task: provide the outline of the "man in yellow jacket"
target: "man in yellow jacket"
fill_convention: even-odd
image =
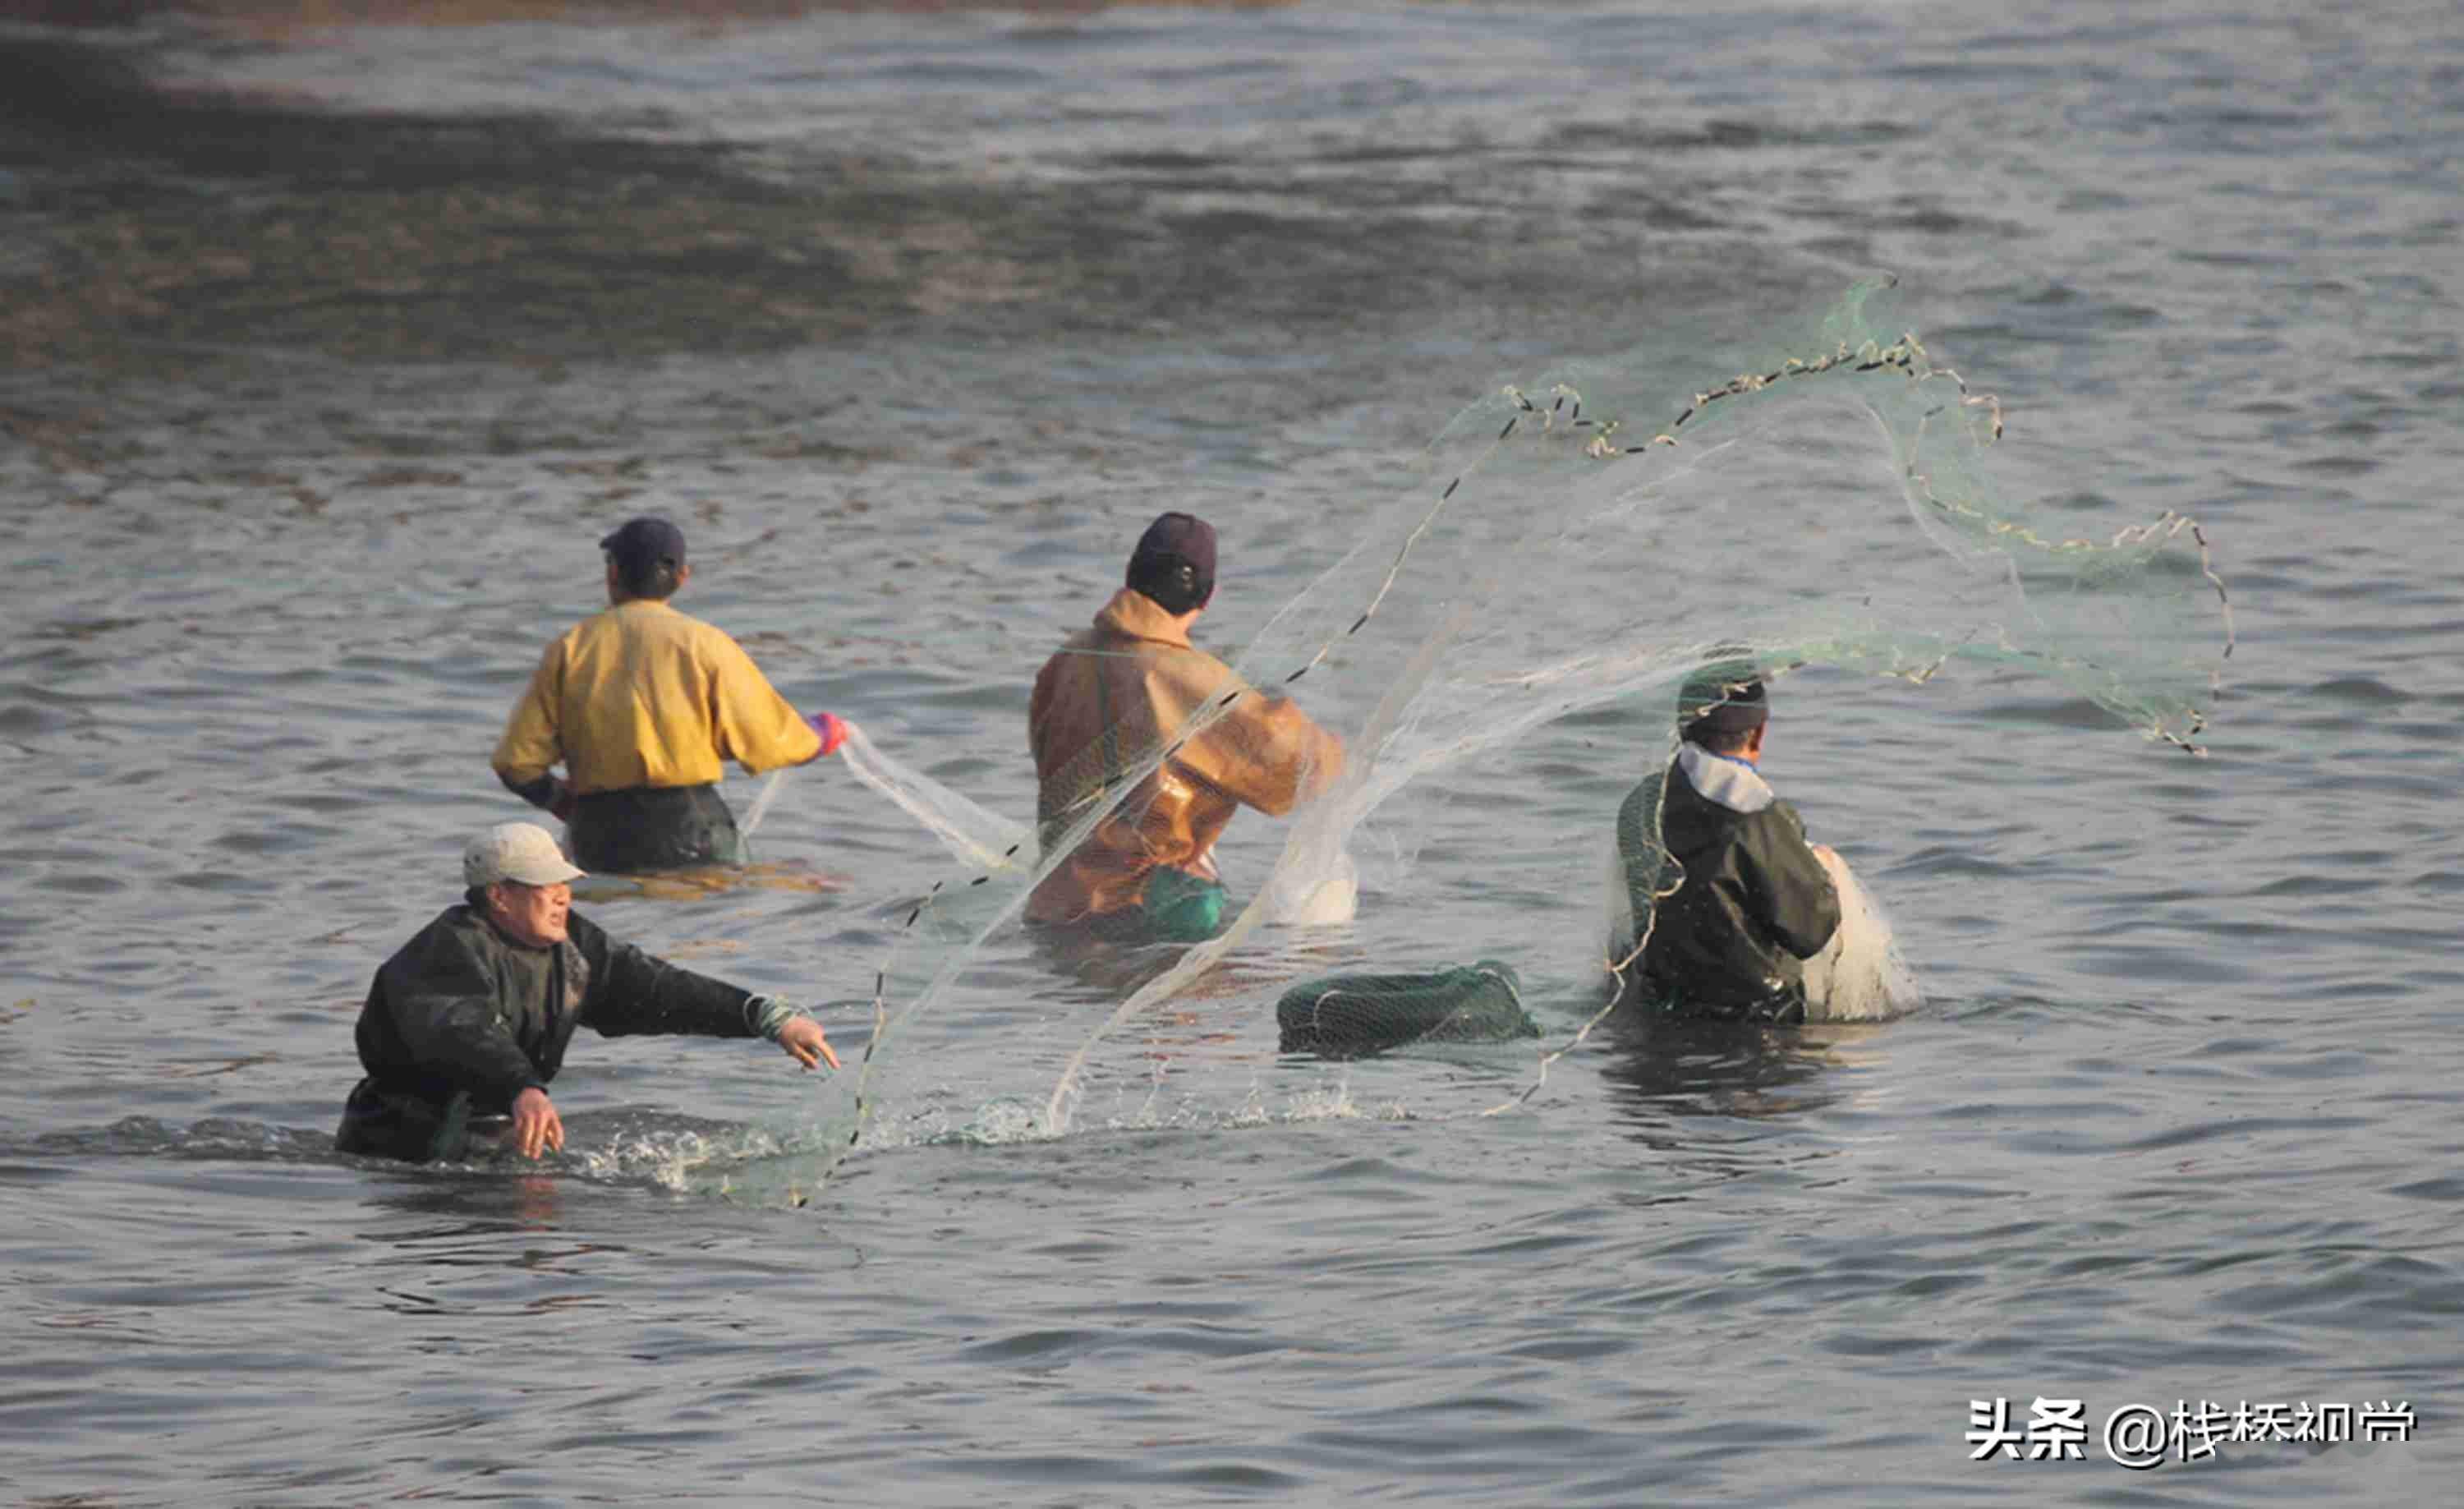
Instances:
[[[565,820],[575,859],[590,871],[638,874],[699,865],[746,863],[747,848],[716,786],[727,759],[753,774],[834,753],[846,736],[846,724],[828,713],[802,716],[777,693],[742,649],[723,631],[675,610],[667,601],[691,579],[683,533],[669,520],[641,516],[602,539],[609,608],[550,642],[494,754],[493,768],[509,790]]]
[[[1212,854],[1216,841],[1242,805],[1279,816],[1329,788],[1343,769],[1344,744],[1287,699],[1250,688],[1226,664],[1191,644],[1190,631],[1212,598],[1217,544],[1212,526],[1185,513],[1166,513],[1149,526],[1130,559],[1124,588],[1040,670],[1031,698],[1028,733],[1039,779],[1039,826],[1046,856],[1073,822],[1105,800],[1108,784],[1144,770],[1136,786],[1037,888],[1025,912],[1031,922],[1091,924],[1097,932],[1127,939],[1195,942],[1220,932],[1227,900]],[[1204,730],[1190,734],[1192,719],[1220,708]],[[1188,735],[1158,766],[1153,758]]]

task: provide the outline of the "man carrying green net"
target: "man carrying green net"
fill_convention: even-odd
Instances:
[[[1208,523],[1185,513],[1165,513],[1149,525],[1129,561],[1125,584],[1098,614],[1042,667],[1031,697],[1028,733],[1039,780],[1039,831],[1048,859],[1081,817],[1131,788],[1038,886],[1026,906],[1030,922],[1086,925],[1102,935],[1131,941],[1199,942],[1221,931],[1228,903],[1212,854],[1218,838],[1242,805],[1279,816],[1328,788],[1343,769],[1344,744],[1287,699],[1250,689],[1224,662],[1190,644],[1190,630],[1212,600],[1217,539]]]
[[[1768,719],[1768,692],[1752,667],[1731,663],[1699,671],[1682,687],[1678,714],[1683,743],[1665,770],[1646,778],[1626,797],[1617,819],[1617,843],[1637,931],[1643,935],[1635,979],[1639,1001],[1679,1014],[1772,1022],[1802,1022],[1808,1011],[1803,962],[1819,953],[1839,926],[1842,911],[1822,847],[1809,844],[1797,811],[1777,797],[1758,768]],[[1632,955],[1637,941],[1627,939],[1621,951]]]

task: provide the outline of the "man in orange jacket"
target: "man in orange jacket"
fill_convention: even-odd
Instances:
[[[1028,734],[1038,772],[1040,832],[1047,854],[1081,812],[1105,801],[1110,784],[1139,773],[1136,786],[1037,888],[1025,913],[1032,922],[1090,924],[1107,935],[1194,942],[1220,932],[1227,901],[1212,851],[1235,811],[1243,805],[1279,816],[1329,788],[1343,769],[1344,744],[1287,699],[1251,689],[1222,661],[1192,645],[1189,632],[1212,599],[1217,544],[1212,527],[1186,513],[1165,513],[1145,531],[1129,562],[1125,585],[1097,615],[1043,666],[1031,696]],[[1153,758],[1186,734],[1186,740],[1157,766]],[[1190,734],[1193,719],[1212,718],[1202,730]]]

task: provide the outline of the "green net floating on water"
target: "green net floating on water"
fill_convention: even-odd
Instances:
[[[1371,1054],[1417,1043],[1488,1043],[1538,1037],[1541,1031],[1521,1005],[1519,979],[1510,965],[1490,959],[1425,973],[1366,973],[1330,976],[1303,983],[1286,991],[1276,1006],[1282,1051],[1345,1057]]]

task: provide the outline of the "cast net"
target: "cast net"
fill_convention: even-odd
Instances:
[[[1917,339],[1884,322],[1869,284],[1824,311],[1718,342],[1652,346],[1505,386],[1466,408],[1377,496],[1323,524],[1326,566],[1246,644],[1204,654],[1141,617],[1060,651],[1038,699],[1047,764],[1035,829],[992,815],[862,745],[872,778],[973,863],[896,916],[869,1053],[834,1085],[833,1159],[869,1124],[878,1138],[1051,1136],[1084,1124],[1143,1125],[1315,1114],[1489,1109],[1528,1093],[1623,985],[1670,872],[1650,813],[1614,854],[1620,803],[1672,756],[1679,685],[1713,659],[1743,659],[1778,689],[1811,667],[1925,681],[1954,668],[2026,678],[2193,752],[2232,634],[2222,588],[2198,524],[2176,514],[2082,528],[2077,499],[2033,503],[1997,493],[1987,467],[2004,422],[1998,401]],[[1842,908],[1859,921],[1815,969],[1844,1015],[1886,1014],[1915,996],[1877,906],[1842,869]],[[1321,1040],[1297,1058],[1277,1009],[1313,980],[1357,978],[1331,1001],[1391,1054],[1330,1077]],[[946,1082],[935,1043],[1000,1037],[1005,1084]],[[1390,1050],[1424,1042],[1455,1060],[1444,1076],[1398,1075]],[[1041,924],[1133,897],[1107,931]],[[1228,581],[1253,541],[1223,519]]]

